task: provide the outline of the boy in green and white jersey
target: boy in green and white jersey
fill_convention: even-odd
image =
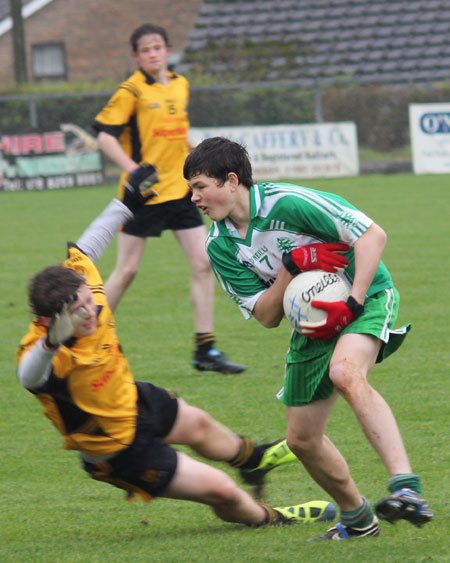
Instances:
[[[190,153],[185,162],[184,173],[192,192],[192,202],[213,221],[207,240],[207,249],[213,269],[222,287],[238,305],[246,318],[254,317],[267,328],[277,327],[283,318],[283,294],[293,276],[303,271],[321,269],[330,272],[343,269],[352,286],[349,300],[329,304],[314,300],[313,305],[327,311],[327,319],[320,327],[301,322],[301,333],[293,331],[287,356],[284,387],[277,396],[287,407],[289,446],[317,482],[336,500],[341,510],[341,522],[320,537],[320,539],[344,539],[379,534],[378,523],[369,503],[359,492],[349,473],[345,460],[324,433],[331,410],[339,394],[345,398],[354,411],[369,441],[380,456],[390,475],[388,488],[391,495],[378,503],[376,509],[379,517],[393,523],[399,519],[405,519],[420,527],[434,516],[426,502],[420,498],[421,488],[419,476],[413,474],[394,416],[384,399],[368,384],[367,377],[375,362],[382,360],[398,348],[409,330],[409,325],[396,330],[394,326],[398,313],[399,295],[381,258],[387,235],[373,220],[339,196],[294,185],[269,183],[253,184],[251,165],[244,147],[225,138],[216,137],[204,141]]]

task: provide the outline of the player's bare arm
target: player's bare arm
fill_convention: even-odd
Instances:
[[[387,240],[387,236],[383,229],[376,224],[373,223],[354,245],[355,267],[355,274],[351,294],[354,299],[359,303],[364,304],[366,293],[373,279],[379,265],[385,245]]]
[[[283,266],[278,274],[277,278],[273,285],[263,292],[256,304],[253,310],[253,315],[261,324],[267,328],[273,328],[278,327],[284,315],[283,304],[283,298],[286,287],[292,279],[292,274],[291,276]]]
[[[130,173],[139,167],[139,164],[137,163],[125,153],[119,141],[112,135],[103,131],[98,134],[98,143],[100,148],[108,158],[109,158],[114,162],[123,170]]]

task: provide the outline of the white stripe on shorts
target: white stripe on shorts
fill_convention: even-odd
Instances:
[[[381,333],[380,338],[384,343],[388,342],[389,338],[389,334],[390,330],[388,329],[388,325],[392,317],[394,307],[395,303],[395,294],[393,288],[389,288],[384,290],[387,295],[387,299],[385,307],[386,311],[386,316],[384,324]]]

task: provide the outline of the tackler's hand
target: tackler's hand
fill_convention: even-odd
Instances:
[[[124,187],[125,187],[122,202],[134,213],[150,199],[159,194],[154,188],[154,185],[159,181],[157,169],[152,164],[145,164],[140,166],[131,173],[130,174],[125,182]]]
[[[283,254],[282,259],[284,267],[294,276],[301,272],[319,269],[328,272],[334,273],[338,270],[343,270],[349,262],[347,258],[338,253],[349,251],[349,246],[345,244],[335,243],[317,243],[315,244],[306,245]]]
[[[77,308],[73,313],[70,312],[71,306],[76,300],[76,294],[64,302],[60,312],[54,314],[47,328],[47,336],[45,340],[45,345],[49,348],[57,348],[64,342],[71,337],[73,333],[82,321],[86,314],[86,310],[82,307]]]
[[[364,306],[358,303],[351,295],[346,301],[328,302],[312,300],[311,305],[327,312],[327,319],[317,322],[308,322],[300,323],[301,333],[310,338],[316,340],[324,340],[336,337],[339,333],[353,321],[364,313]]]

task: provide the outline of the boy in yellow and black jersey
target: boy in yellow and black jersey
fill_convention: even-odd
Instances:
[[[44,406],[45,412],[65,438],[65,448],[78,450],[89,456],[101,456],[118,452],[133,441],[136,427],[137,407],[137,390],[127,361],[123,354],[117,337],[113,315],[107,303],[101,278],[94,263],[77,246],[70,246],[68,258],[59,271],[54,268],[35,279],[34,288],[41,284],[47,289],[44,276],[54,275],[55,283],[63,283],[67,279],[76,283],[78,275],[91,291],[92,300],[83,305],[87,312],[82,322],[86,322],[90,306],[96,319],[96,330],[82,338],[69,338],[53,357],[47,381],[32,391]],[[47,336],[47,317],[39,315],[32,323],[28,334],[22,339],[18,356],[19,361],[41,340]],[[83,306],[79,297],[75,304]]]
[[[125,153],[136,162],[157,163],[159,181],[156,196],[148,201],[146,205],[156,205],[164,202],[181,199],[188,194],[189,188],[182,174],[183,163],[189,152],[188,139],[189,124],[187,110],[189,94],[189,86],[187,80],[182,76],[169,71],[166,72],[167,82],[164,86],[141,68],[122,83],[102,111],[95,117],[94,128],[98,133],[103,132],[118,139]],[[123,195],[124,183],[129,173],[123,171],[120,180],[119,195]]]
[[[214,280],[205,248],[206,231],[202,217],[190,198],[189,188],[183,176],[183,166],[191,147],[188,137],[189,123],[187,110],[189,98],[189,83],[184,77],[168,70],[169,42],[166,30],[153,24],[144,24],[134,30],[130,38],[132,54],[138,68],[135,73],[122,83],[106,105],[95,118],[93,128],[97,134],[100,148],[122,171],[119,186],[119,198],[123,195],[124,183],[129,173],[139,169],[145,163],[150,163],[158,169],[159,181],[153,197],[124,225],[120,232],[116,267],[105,284],[106,295],[113,312],[137,273],[145,248],[147,237],[160,237],[165,230],[172,230],[189,263],[191,271],[190,294],[193,310],[195,332],[194,339],[195,347],[192,363],[196,370],[233,374],[245,371],[245,366],[231,362],[215,345],[213,314],[214,298]]]
[[[273,468],[294,459],[284,440],[257,446],[249,439],[240,437],[213,419],[204,411],[189,405],[169,391],[146,382],[135,382],[118,340],[113,315],[106,298],[101,277],[95,264],[121,224],[130,218],[146,202],[149,192],[148,177],[155,179],[155,170],[150,167],[143,174],[141,169],[128,177],[122,202],[115,198],[75,243],[69,245],[68,258],[63,264],[47,267],[33,277],[29,287],[29,301],[35,317],[20,345],[17,356],[18,366],[17,375],[21,384],[38,398],[44,407],[45,413],[64,437],[65,448],[80,451],[84,469],[95,479],[111,484],[126,491],[129,498],[137,494],[147,501],[159,496],[195,501],[209,505],[222,520],[257,526],[265,524],[329,520],[335,516],[334,504],[325,501],[316,501],[291,507],[273,507],[259,503],[223,472],[174,449],[170,444],[187,444],[200,455],[208,459],[226,462],[239,469],[248,482],[255,482],[252,477],[262,477]]]

